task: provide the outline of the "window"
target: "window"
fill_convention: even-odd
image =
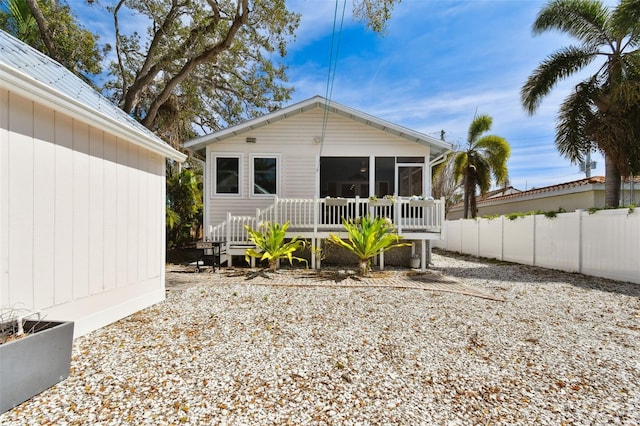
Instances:
[[[278,190],[278,179],[277,172],[278,164],[277,157],[260,157],[256,156],[252,158],[253,185],[252,194],[255,195],[270,195],[277,194]]]
[[[320,157],[320,197],[340,197],[351,198],[356,196],[365,197],[369,197],[369,178],[370,170],[369,157]]]
[[[215,194],[240,194],[240,183],[239,179],[240,173],[240,156],[229,156],[227,157],[216,157],[214,162],[215,172],[214,171],[215,181],[214,186]]]

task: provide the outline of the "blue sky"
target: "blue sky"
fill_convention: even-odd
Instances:
[[[579,79],[574,78],[557,85],[533,117],[526,114],[520,104],[519,90],[533,69],[549,54],[560,47],[571,44],[572,40],[558,33],[532,36],[531,25],[546,0],[404,0],[396,6],[384,37],[378,36],[353,19],[351,11],[352,0],[346,0],[346,10],[338,52],[330,54],[336,6],[335,0],[287,0],[289,9],[302,15],[296,41],[289,46],[288,54],[283,60],[288,67],[289,83],[295,87],[292,103],[317,95],[326,96],[330,55],[336,71],[331,92],[332,100],[415,130],[438,137],[443,129],[449,141],[464,147],[468,127],[475,113],[491,115],[494,120],[491,133],[504,137],[513,149],[508,164],[511,184],[519,189],[530,189],[583,178],[584,173],[558,154],[554,145],[555,119],[559,105]],[[112,25],[108,15],[100,18],[95,7],[88,9],[84,1],[70,2],[83,24],[102,35],[101,42],[111,42]],[[598,153],[593,155],[598,164],[592,175],[604,175],[604,161]],[[338,0],[338,29],[344,0]],[[85,16],[92,16],[92,24],[86,25]],[[616,5],[613,0],[605,4]]]

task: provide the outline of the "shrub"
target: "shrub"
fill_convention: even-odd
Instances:
[[[256,245],[256,249],[247,249],[245,253],[245,260],[249,261],[250,257],[257,258],[261,260],[268,260],[270,270],[274,271],[277,267],[277,260],[286,258],[293,265],[293,259],[307,263],[306,259],[293,256],[293,253],[306,246],[306,242],[296,237],[288,241],[284,241],[289,224],[287,221],[283,226],[277,223],[264,222],[259,225],[257,231],[245,224],[245,228],[249,234],[250,240]]]
[[[358,274],[364,275],[370,270],[370,259],[379,254],[394,248],[411,245],[408,243],[400,243],[401,237],[397,235],[394,227],[390,219],[381,217],[370,218],[368,215],[361,218],[352,219],[348,221],[343,218],[343,225],[348,233],[348,240],[344,240],[334,234],[329,235],[329,241],[350,251],[358,257],[359,261]]]

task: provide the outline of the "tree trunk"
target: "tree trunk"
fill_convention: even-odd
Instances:
[[[466,220],[469,216],[469,210],[470,184],[471,180],[470,171],[469,167],[466,168],[464,179],[464,214],[463,216]]]
[[[278,260],[274,258],[270,259],[269,260],[269,269],[271,272],[275,272],[277,269],[278,264]]]
[[[470,194],[470,214],[471,218],[476,218],[477,214],[477,203],[476,196],[475,185],[474,185]]]
[[[369,269],[369,259],[360,259],[359,262],[359,274],[360,276],[364,276],[368,273]]]
[[[48,51],[50,57],[59,62],[62,63],[64,62],[60,56],[58,52],[57,47],[51,38],[51,37],[46,19],[43,14],[38,5],[36,0],[26,0],[26,3],[35,19],[39,29],[40,34],[45,45]]]
[[[615,208],[619,207],[620,198],[621,178],[618,168],[614,161],[610,157],[605,155],[605,207]]]

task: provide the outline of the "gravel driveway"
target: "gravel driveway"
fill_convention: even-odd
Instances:
[[[281,277],[253,281],[229,273],[197,274],[167,272],[168,300],[74,341],[71,377],[0,417],[0,424],[173,425],[230,424],[234,425],[327,424],[345,425],[492,424],[640,424],[640,286],[537,268],[436,253],[433,270],[447,278],[420,280],[398,271],[378,275],[369,282],[321,279],[298,285]],[[463,291],[438,290],[437,285],[459,286]],[[423,288],[411,288],[418,281]]]

